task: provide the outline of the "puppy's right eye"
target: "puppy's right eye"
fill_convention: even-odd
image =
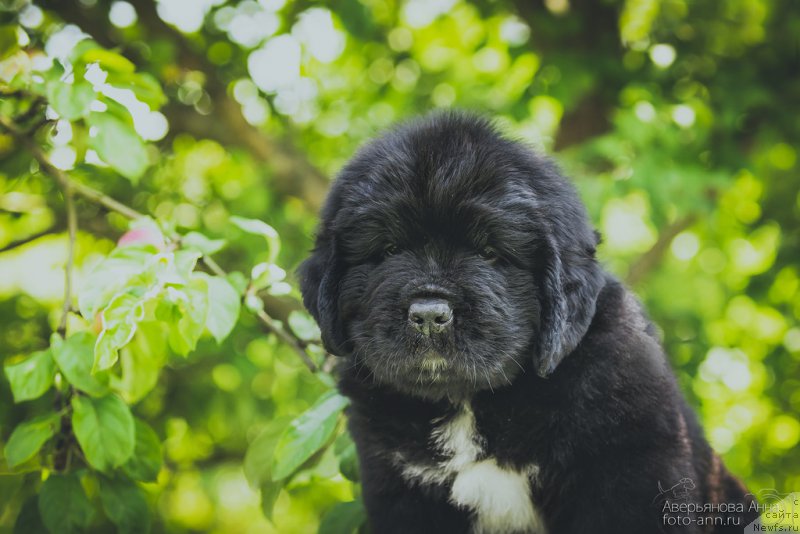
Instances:
[[[493,247],[487,245],[481,248],[478,253],[482,258],[488,261],[493,261],[497,259],[498,255],[497,250]]]
[[[384,247],[383,252],[384,257],[392,256],[393,255],[397,253],[399,249],[398,249],[397,245],[393,244],[389,244]]]

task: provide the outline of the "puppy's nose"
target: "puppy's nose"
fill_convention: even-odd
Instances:
[[[408,318],[410,325],[425,336],[429,336],[432,334],[444,332],[452,323],[453,319],[453,312],[451,306],[446,300],[433,298],[415,299],[409,307]]]

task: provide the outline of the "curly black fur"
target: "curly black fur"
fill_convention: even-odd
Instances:
[[[299,271],[305,304],[319,323],[327,350],[344,358],[339,368],[340,390],[352,400],[348,419],[361,461],[365,502],[374,533],[543,532],[560,533],[739,532],[754,518],[749,494],[728,472],[707,443],[693,413],[682,398],[651,323],[633,296],[599,266],[594,255],[598,238],[574,189],[552,163],[498,134],[489,121],[462,113],[437,114],[403,125],[362,148],[343,169],[332,188],[322,214],[315,250]],[[443,427],[468,410],[474,421],[475,462],[528,476],[527,489],[538,519],[537,524],[492,523],[457,497],[452,486],[460,471],[443,469],[454,453],[436,441]],[[672,526],[664,515],[669,499],[702,504],[739,503],[746,513],[716,515],[738,519],[737,526],[700,526],[705,513],[685,513],[692,525]],[[413,298],[444,298],[454,309],[453,328],[427,337],[408,324],[408,307]],[[672,495],[663,490],[688,477],[694,487]]]

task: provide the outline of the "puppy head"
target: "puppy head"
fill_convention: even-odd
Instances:
[[[362,148],[339,174],[324,207],[314,252],[299,270],[305,305],[320,324],[326,349],[366,367],[375,379],[398,390],[427,398],[456,397],[510,383],[517,374],[530,371],[546,378],[579,342],[589,326],[603,276],[593,257],[597,240],[575,191],[550,163],[534,155],[523,146],[501,137],[488,121],[473,116],[452,113],[434,115],[400,127]]]

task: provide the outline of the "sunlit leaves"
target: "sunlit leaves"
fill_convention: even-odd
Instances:
[[[108,393],[107,376],[103,374],[91,374],[94,358],[94,349],[95,341],[94,336],[87,332],[79,332],[62,341],[57,335],[52,338],[52,349],[53,357],[57,363],[60,370],[69,383],[77,389],[94,396],[102,396]]]
[[[270,225],[262,221],[255,219],[250,219],[237,216],[232,216],[229,221],[242,230],[249,233],[262,236],[267,241],[269,254],[268,263],[273,263],[277,257],[280,250],[280,241],[277,231]]]
[[[167,334],[165,325],[157,321],[149,320],[138,323],[135,335],[127,345],[120,350],[121,377],[112,377],[113,387],[123,398],[127,402],[132,404],[140,400],[155,387],[159,376],[168,356]]]
[[[62,118],[68,120],[74,120],[86,116],[90,110],[90,105],[96,96],[92,85],[85,80],[81,80],[71,84],[65,82],[57,83],[51,83],[48,87],[48,93],[49,103]]]
[[[204,330],[209,306],[208,293],[208,284],[201,278],[193,278],[182,291],[168,289],[165,301],[169,303],[174,323],[170,326],[168,339],[170,347],[178,354],[185,355],[194,349]]]
[[[659,11],[659,2],[656,0],[626,0],[620,16],[619,27],[622,40],[627,43],[633,43],[645,40],[650,35],[651,28]]]
[[[335,429],[340,414],[347,405],[349,400],[334,391],[325,394],[308,410],[296,418],[283,433],[275,448],[271,475],[273,480],[280,480],[290,475],[325,444],[329,440]]]
[[[23,504],[14,524],[13,534],[24,534],[46,532],[47,529],[42,520],[38,505],[39,495],[34,495]]]
[[[145,271],[157,251],[155,247],[144,245],[119,247],[113,251],[86,276],[78,294],[78,301],[81,313],[87,320],[93,320],[96,313],[106,306],[115,294],[128,284],[133,277]]]
[[[48,414],[20,424],[14,430],[4,448],[4,454],[9,467],[13,468],[31,459],[54,434],[57,429],[60,418],[59,414]]]
[[[118,242],[118,246],[122,247],[127,246],[140,246],[151,245],[160,251],[166,247],[165,237],[154,220],[147,218],[142,219],[132,222],[128,231],[119,238]]]
[[[366,520],[366,512],[360,499],[349,502],[341,502],[334,505],[323,517],[317,534],[351,534],[357,530]]]
[[[52,386],[55,370],[55,366],[50,349],[43,351],[35,352],[22,361],[14,364],[6,364],[5,373],[11,387],[15,402],[20,402],[37,398]]]
[[[144,317],[144,304],[142,299],[126,293],[116,296],[102,312],[103,324],[103,329],[97,340],[94,351],[94,370],[106,370],[115,364],[118,358],[118,350],[127,344],[132,338],[136,331],[137,325]]]
[[[74,432],[89,464],[102,472],[124,464],[134,452],[135,442],[134,418],[127,406],[116,394],[98,398],[78,396],[72,399],[73,414],[72,419]]]
[[[115,52],[98,47],[93,47],[88,49],[81,55],[80,60],[84,63],[88,64],[97,63],[106,70],[116,72],[128,74],[135,72],[135,65],[129,60],[123,56]]]
[[[141,177],[149,164],[147,152],[144,143],[141,138],[135,131],[132,125],[120,119],[109,113],[90,113],[88,121],[94,132],[94,136],[90,135],[89,144],[95,150],[102,160],[123,176],[135,182]]]
[[[134,452],[132,456],[122,468],[125,473],[130,477],[135,480],[146,482],[151,482],[155,481],[161,468],[162,462],[162,449],[160,440],[158,436],[152,428],[140,419],[134,419],[135,433],[135,441]]]
[[[127,360],[122,379],[114,382],[128,400],[138,399],[154,385],[165,357],[163,350],[166,346],[177,354],[185,355],[192,351],[206,329],[219,343],[229,334],[238,320],[241,297],[227,279],[194,272],[200,256],[218,248],[222,244],[198,233],[188,234],[187,249],[172,250],[165,248],[163,235],[154,221],[146,219],[137,223],[120,239],[119,246],[87,276],[87,288],[78,300],[83,314],[87,318],[99,313],[101,327],[95,347],[94,371],[109,369],[115,365],[122,349],[129,347],[122,356]],[[136,337],[141,322],[150,322],[149,330]],[[134,360],[139,360],[139,368],[135,367]]]
[[[196,250],[204,255],[210,255],[215,253],[222,249],[226,244],[225,240],[219,239],[211,239],[198,232],[190,232],[181,238],[181,243],[182,247],[192,250]]]
[[[133,74],[121,72],[110,72],[106,82],[118,88],[131,90],[137,98],[137,99],[146,104],[152,109],[158,109],[167,102],[167,98],[164,94],[160,84],[155,78],[146,73],[137,73]]]
[[[239,317],[241,297],[226,279],[218,277],[202,276],[207,285],[208,293],[207,299],[209,304],[206,320],[206,327],[218,343],[225,339],[234,327]]]
[[[360,478],[359,469],[359,464],[355,444],[349,434],[346,431],[339,436],[334,444],[334,451],[339,461],[339,469],[343,476],[352,481],[358,482]]]
[[[135,482],[122,478],[112,478],[100,477],[100,500],[107,516],[116,526],[119,534],[146,534],[150,529],[150,512],[143,491]]]
[[[297,337],[306,341],[317,340],[321,339],[321,333],[318,326],[312,317],[308,313],[296,310],[295,310],[290,313],[288,320],[289,326]]]
[[[261,495],[261,505],[263,513],[268,518],[272,517],[273,507],[283,485],[281,481],[274,481],[272,474],[272,462],[276,445],[289,422],[288,418],[283,417],[270,422],[249,446],[244,459],[244,471],[248,481],[252,487],[260,489]]]
[[[94,510],[85,493],[79,479],[76,475],[64,475],[52,474],[43,484],[40,491],[38,501],[39,511],[44,524],[52,534],[68,534],[82,532],[88,527],[94,514]]]
[[[18,48],[18,36],[17,38],[18,27],[14,24],[4,24],[0,26],[0,59],[4,59]]]
[[[272,263],[263,262],[255,265],[251,270],[251,289],[255,290],[259,290],[267,288],[272,289],[283,281],[286,276],[285,270]]]

